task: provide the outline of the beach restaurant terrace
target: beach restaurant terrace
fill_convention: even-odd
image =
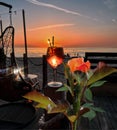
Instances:
[[[66,118],[66,117],[61,114],[47,114],[44,109],[38,108],[40,109],[35,109],[33,106],[33,102],[27,100],[23,98],[22,97],[23,94],[27,93],[27,91],[24,92],[23,90],[19,89],[19,87],[27,85],[28,84],[22,84],[22,82],[17,81],[17,86],[15,86],[15,92],[12,82],[12,77],[6,76],[1,76],[0,79],[0,87],[5,87],[4,91],[0,90],[1,93],[0,96],[2,95],[3,97],[1,97],[0,102],[1,106],[0,107],[1,116],[0,127],[2,129],[31,129],[68,129],[69,124],[67,119]],[[116,72],[115,75],[109,75],[111,76],[106,79],[110,79],[103,86],[96,88],[92,88],[94,102],[95,106],[97,106],[101,107],[104,111],[103,113],[97,112],[97,114],[95,118],[91,121],[90,121],[86,118],[81,118],[79,129],[92,130],[92,129],[99,130],[113,130],[117,128],[116,122],[117,120],[116,116],[117,100],[116,95],[117,97],[117,87],[116,76]],[[54,101],[58,101],[62,100],[66,98],[64,93],[62,92],[56,92],[57,87],[48,87],[47,84],[49,80],[50,76],[50,73],[53,73],[51,68],[49,64],[47,62],[45,55],[42,58],[42,68],[41,68],[43,75],[43,84],[41,85],[41,89],[37,89],[36,88],[37,92],[41,92],[48,96]],[[63,72],[65,72],[61,69],[62,65],[60,65],[57,70],[58,79],[60,77],[64,78]],[[9,97],[5,97],[6,96],[4,95],[9,95]],[[65,78],[63,82],[66,82]],[[13,97],[11,101],[10,97]],[[4,99],[2,98],[4,97],[6,98]],[[70,59],[72,58],[71,56]]]
[[[84,62],[82,61],[82,57],[78,56],[74,57],[66,56],[64,54],[64,48],[60,47],[56,47],[54,44],[54,37],[52,37],[52,41],[48,39],[49,46],[47,49],[47,54],[42,56],[41,58],[31,58],[27,57],[27,53],[23,54],[23,58],[16,58],[15,55],[14,42],[14,38],[15,28],[11,25],[1,31],[0,42],[0,130],[11,130],[15,129],[28,130],[77,130],[97,130],[117,130],[117,65],[117,53],[109,52],[102,53],[98,52],[85,52]],[[68,67],[68,61],[73,60],[75,61],[71,63],[74,67],[76,60],[80,60],[80,63],[84,63],[82,67],[79,67],[78,71],[70,71],[70,67]],[[2,2],[0,2],[3,5],[9,8],[11,13],[12,6]],[[88,73],[89,62],[91,62],[91,71],[96,73]],[[80,122],[75,127],[71,127],[75,122],[80,121],[78,120],[81,115]],[[101,74],[104,75],[103,81],[98,81],[100,78],[100,71],[102,72]],[[90,74],[94,74],[94,79],[92,75],[92,80],[87,80]],[[8,48],[10,44],[10,53],[5,53]],[[26,53],[28,48],[25,43]],[[38,65],[33,63],[40,61]],[[94,84],[89,88],[86,86]],[[23,66],[21,70],[19,67],[20,65]],[[81,108],[75,110],[72,108]],[[79,92],[81,95],[77,97]],[[86,114],[85,116],[81,116],[82,114]],[[84,89],[81,89],[83,84]],[[23,17],[24,15],[24,9],[23,11]],[[81,69],[85,66],[85,69]],[[96,81],[98,83],[93,84]],[[87,92],[85,93],[85,89]],[[80,98],[80,100],[76,100]],[[73,89],[71,87],[72,85]]]

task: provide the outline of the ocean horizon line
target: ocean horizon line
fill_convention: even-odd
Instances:
[[[106,47],[107,48],[103,47],[105,48],[101,47],[76,47],[78,48],[74,47],[76,48],[72,47],[74,48],[68,47],[64,47],[63,46],[65,55],[68,54],[71,56],[75,56],[79,55],[84,57],[86,51],[87,52],[117,52],[117,48],[112,48],[114,47],[110,48]],[[41,56],[46,55],[46,52],[47,48],[42,48],[38,47],[34,48],[36,47],[28,47],[27,50],[28,57],[43,57]],[[15,56],[18,57],[22,57],[25,52],[25,48],[23,47],[16,47],[15,50]]]

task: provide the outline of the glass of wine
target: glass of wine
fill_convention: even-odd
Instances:
[[[48,83],[48,86],[53,87],[58,87],[62,86],[62,83],[61,82],[57,82],[57,68],[63,61],[64,55],[63,48],[61,47],[51,46],[47,48],[47,61],[49,64],[53,69],[53,73],[54,81]]]

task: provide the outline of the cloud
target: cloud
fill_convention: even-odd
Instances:
[[[113,24],[114,23],[117,23],[117,20],[116,19],[112,19]]]
[[[34,28],[30,29],[27,30],[29,31],[34,31],[39,30],[52,28],[63,27],[70,26],[74,26],[76,24],[53,24],[55,25],[50,25],[39,27]]]
[[[117,1],[113,0],[104,0],[104,4],[110,9],[113,9],[117,7],[116,3],[115,2]]]
[[[99,21],[95,18],[92,18],[90,17],[77,12],[66,9],[56,6],[52,4],[49,4],[37,1],[38,0],[25,0],[29,2],[37,5],[46,7],[55,9],[60,11],[64,11],[63,12],[75,15],[83,17],[96,21]]]
[[[25,0],[27,1],[37,5],[43,6],[56,9],[57,10],[63,11],[63,12],[76,15],[82,16],[82,14],[80,14],[80,13],[68,10],[54,5],[41,2],[40,2],[36,0]]]

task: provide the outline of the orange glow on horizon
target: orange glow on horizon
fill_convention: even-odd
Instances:
[[[112,35],[110,39],[110,37],[106,37],[105,34],[101,34],[95,33],[94,34],[90,32],[86,33],[79,31],[78,33],[69,31],[67,32],[63,29],[59,29],[53,28],[55,29],[48,29],[32,31],[27,31],[27,43],[29,47],[40,47],[44,48],[48,47],[48,45],[47,40],[52,38],[53,35],[55,38],[55,45],[65,47],[71,47],[88,46],[109,46],[111,42],[112,43],[113,43],[113,46],[117,44],[117,40],[115,35]],[[24,46],[24,38],[23,34],[20,33],[16,35],[18,37],[15,37],[15,42],[16,46]],[[112,44],[110,45],[112,46]],[[22,35],[19,35],[20,34]]]
[[[3,26],[3,30],[12,23],[12,24],[15,29],[15,35],[14,40],[15,47],[24,47],[25,42],[24,37],[24,18],[25,18],[27,45],[29,47],[34,47],[47,48],[48,46],[47,40],[52,38],[53,35],[55,38],[55,46],[68,47],[113,47],[117,48],[117,13],[116,15],[117,10],[116,6],[117,4],[117,0],[102,0],[104,1],[98,3],[92,0],[93,1],[72,0],[68,2],[66,1],[62,1],[58,2],[57,0],[53,1],[49,1],[29,0],[13,1],[15,0],[7,0],[5,1],[13,7],[13,11],[11,11],[12,16],[10,20],[9,19],[9,12],[5,12],[8,11],[5,7],[0,8],[0,19],[2,22]],[[24,15],[25,17],[23,17],[23,10],[25,11]],[[110,5],[112,6],[110,9]],[[21,8],[23,7],[24,9]]]

